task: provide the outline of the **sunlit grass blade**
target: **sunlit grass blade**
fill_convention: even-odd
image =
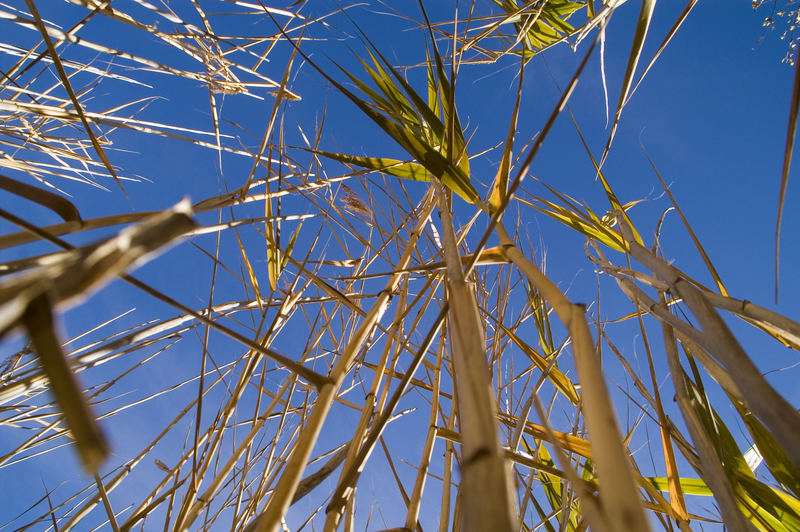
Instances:
[[[440,216],[442,220],[444,255],[447,266],[450,336],[450,341],[453,359],[464,458],[461,467],[462,480],[460,492],[465,505],[463,517],[465,521],[465,530],[481,531],[492,528],[499,531],[516,529],[513,507],[511,480],[501,453],[497,433],[497,404],[491,389],[491,380],[485,358],[485,341],[477,305],[472,289],[466,282],[460,259],[449,206],[440,186],[438,195]],[[486,500],[484,493],[488,488],[494,495],[493,500]]]
[[[330,373],[330,380],[320,387],[318,398],[298,440],[279,480],[267,507],[254,521],[255,531],[272,530],[283,517],[290,505],[313,448],[336,395],[356,357],[373,332],[388,307],[392,293],[399,284],[402,274],[395,274],[388,281],[386,287],[376,299],[370,310],[366,314]],[[428,195],[419,207],[416,227],[398,263],[400,269],[406,267],[414,250],[414,246],[434,206],[432,190]]]
[[[250,285],[253,289],[255,294],[255,298],[259,305],[259,309],[263,310],[262,306],[262,298],[257,277],[254,269],[247,255],[245,248],[239,235],[238,231],[234,230],[240,252],[250,283]]]
[[[433,175],[443,182],[447,181],[448,187],[456,189],[473,203],[481,200],[467,175],[444,156],[421,135],[420,123],[409,122],[408,115],[397,109],[387,105],[385,100],[374,98],[378,95],[342,66],[338,65],[339,69],[368,94],[386,115],[378,111],[368,102],[360,98],[335,80],[297,47],[297,43],[285,36],[311,66],[340,92],[344,95],[378,126],[382,129]],[[397,98],[401,92],[398,85],[403,87],[407,95],[415,105],[415,109],[421,113],[425,124],[441,131],[445,128],[424,101],[382,57],[383,64],[373,57],[375,68],[385,67],[391,71],[394,81],[384,72],[367,69],[374,81],[387,93]]]
[[[423,182],[430,182],[432,178],[432,174],[423,166],[414,162],[385,158],[358,156],[329,152],[314,149],[314,153],[341,162],[345,164],[357,166],[365,169],[382,172],[400,178]],[[470,196],[465,192],[456,187],[455,183],[448,180],[453,188],[454,192],[458,193],[461,197],[468,201]]]
[[[760,328],[785,345],[796,350],[800,350],[800,323],[780,314],[750,302],[720,295],[709,291],[704,291],[704,295],[713,306],[730,312]]]
[[[676,200],[661,176],[652,160],[645,150],[645,153],[662,187],[679,216],[703,260],[709,272],[716,284],[718,289],[723,296],[728,296],[728,293],[718,273],[685,216],[683,212],[678,205]]]
[[[627,204],[623,206],[612,189],[601,168],[592,154],[588,145],[574,115],[570,109],[570,116],[584,148],[592,163],[598,178],[601,182],[611,207],[612,212],[616,211],[621,212],[624,218],[630,227],[637,242],[642,243],[641,237],[629,217],[627,213],[628,208],[634,204]]]
[[[175,208],[146,219],[143,223],[125,229],[118,235],[98,244],[76,249],[43,231],[43,235],[73,251],[62,257],[60,261],[42,268],[0,283],[0,301],[5,307],[0,332],[6,332],[25,307],[9,303],[13,301],[28,301],[45,292],[50,294],[51,305],[60,305],[80,297],[94,288],[123,272],[136,261],[141,261],[173,240],[196,226],[190,215],[191,209],[186,202]],[[35,228],[23,220],[4,212],[4,217],[11,217],[11,221],[32,230]]]
[[[771,434],[758,420],[753,417],[739,401],[732,399],[733,403],[754,441],[759,453],[774,477],[784,488],[792,492],[796,497],[800,497],[800,471],[794,467],[784,451]],[[800,519],[800,511],[796,514]]]
[[[672,26],[659,47],[645,68],[634,86],[630,91],[627,98],[629,101],[655,63],[685,21],[687,20],[688,16],[699,0],[689,0],[676,21]]]
[[[111,176],[112,176],[122,192],[127,196],[124,188],[114,169],[108,159],[89,123],[84,114],[83,107],[79,102],[61,62],[58,54],[54,46],[43,21],[40,16],[33,0],[25,0],[27,5],[35,19],[38,28],[47,47],[62,83],[69,96],[74,108],[78,114],[86,132],[96,152]]]
[[[516,134],[517,122],[522,94],[524,75],[524,67],[520,67],[519,74],[519,82],[517,90],[515,103],[511,118],[507,135],[505,141],[498,170],[493,183],[489,203],[490,208],[495,209],[501,208],[500,207],[508,187],[508,181],[511,168],[514,138]]]
[[[684,280],[678,271],[638,243],[633,242],[624,221],[620,220],[621,229],[628,242],[631,254],[635,259],[654,271],[669,284],[670,288],[681,297],[701,326],[709,352],[725,367],[730,376],[745,396],[745,401],[750,409],[768,426],[785,450],[796,467],[800,467],[800,453],[794,443],[800,439],[800,414],[766,381],[733,335],[728,327],[699,290]]]
[[[623,80],[620,96],[609,136],[598,165],[602,167],[609,152],[617,130],[623,109],[625,105],[633,80],[638,63],[640,58],[655,6],[657,0],[643,0],[634,34],[631,50]]]
[[[600,242],[617,251],[623,252],[626,250],[624,241],[616,231],[601,223],[599,218],[584,213],[589,211],[571,209],[540,198],[535,198],[541,205],[526,200],[518,197],[519,202],[529,205],[535,209],[570,227],[589,238]]]
[[[552,511],[558,512],[558,520],[562,525],[563,530],[565,524],[571,530],[576,530],[581,517],[580,506],[580,501],[575,501],[571,503],[565,499],[564,486],[562,477],[553,474],[545,471],[537,471],[537,475],[540,479],[545,490],[546,495]],[[546,464],[554,464],[549,452],[544,445],[540,442],[536,448],[532,448],[523,438],[523,443],[527,452],[541,461]],[[564,512],[566,506],[568,511]]]
[[[460,168],[451,163],[435,148],[418,135],[414,130],[407,126],[396,122],[373,110],[368,104],[334,81],[329,78],[330,82],[335,84],[338,90],[344,94],[412,156],[433,175],[459,194],[472,202],[478,201],[479,197],[469,179]]]
[[[523,48],[522,52],[511,50],[509,52],[523,55],[525,60],[529,60],[534,54],[555,43],[574,32],[574,28],[566,21],[572,14],[591,2],[576,2],[565,0],[555,0],[541,3],[527,2],[520,6],[515,0],[493,0],[505,12],[506,17],[502,22],[512,22],[517,32],[513,45],[523,42]]]
[[[498,224],[497,229],[501,244],[509,257],[551,305],[561,321],[569,330],[572,340],[574,357],[582,390],[582,406],[588,430],[591,435],[593,458],[601,488],[599,498],[604,517],[594,515],[595,526],[606,527],[610,530],[629,525],[639,530],[649,530],[634,483],[626,449],[622,441],[604,380],[595,378],[602,373],[585,316],[585,307],[570,302],[559,288],[518,251],[502,225]]]
[[[705,397],[702,389],[690,381],[687,377],[690,392],[696,397],[694,404],[706,431],[714,445],[726,475],[737,496],[737,501],[741,511],[755,525],[762,529],[773,529],[778,522],[786,525],[788,531],[800,526],[800,502],[787,494],[781,494],[774,489],[766,486],[756,479],[727,427]]]
[[[667,360],[676,394],[676,400],[693,441],[700,465],[699,472],[706,484],[710,486],[725,522],[733,530],[750,532],[752,528],[738,509],[734,492],[721,465],[712,439],[705,428],[708,417],[700,405],[701,398],[697,398],[694,394],[696,389],[686,375],[680,362],[675,336],[672,328],[667,323],[662,323],[662,332]]]

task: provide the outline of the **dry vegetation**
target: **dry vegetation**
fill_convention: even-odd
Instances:
[[[647,34],[656,0],[595,2],[490,0],[458,6],[427,5],[322,8],[303,1],[272,7],[257,0],[151,3],[140,0],[70,0],[64,4],[30,0],[0,4],[0,161],[1,217],[0,318],[4,363],[0,385],[0,485],[20,487],[1,514],[5,529],[221,530],[352,529],[565,530],[607,531],[663,529],[800,530],[800,414],[763,375],[730,329],[753,328],[774,344],[800,350],[800,323],[729,293],[663,180],[663,201],[676,210],[705,269],[688,273],[663,256],[650,220],[634,222],[630,202],[603,173],[626,104],[697,3],[689,0],[667,34]],[[615,10],[638,10],[629,57],[598,153],[585,142],[567,148],[588,162],[580,179],[600,185],[605,201],[592,207],[534,176],[531,168],[558,119],[585,139],[568,104],[588,64],[598,60]],[[538,214],[571,230],[586,267],[599,273],[593,304],[579,303],[545,268],[544,251],[529,244],[525,221]],[[482,76],[514,69],[494,143],[480,147],[461,107],[459,75]],[[540,124],[520,117],[535,56],[568,46],[575,52],[559,101],[539,106]],[[363,26],[365,16],[404,28],[409,49],[399,60],[384,46],[380,26]],[[41,470],[76,478],[56,487],[39,481]],[[792,106],[783,191],[787,183],[797,105]],[[637,362],[627,350],[634,337],[640,345]],[[660,44],[643,55],[645,37]],[[613,320],[600,301],[614,301]]]

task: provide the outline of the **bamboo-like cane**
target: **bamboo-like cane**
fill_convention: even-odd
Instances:
[[[436,366],[434,370],[432,398],[428,432],[422,454],[414,487],[412,493],[406,519],[405,526],[406,530],[415,530],[417,527],[422,495],[427,477],[435,439],[436,429],[436,421],[438,417],[440,376],[442,363],[443,346],[440,346]]]
[[[517,529],[510,472],[499,442],[497,423],[497,407],[486,358],[483,327],[472,289],[465,279],[446,196],[440,184],[438,200],[443,232],[442,240],[446,265],[448,293],[450,308],[448,329],[455,371],[456,398],[458,403],[460,431],[462,435],[461,485],[459,490],[462,497],[463,525],[465,531],[509,531]],[[493,497],[486,497],[487,491]]]
[[[502,223],[497,223],[497,232],[501,245],[509,258],[532,283],[548,302],[569,331],[572,338],[575,361],[582,389],[582,408],[591,440],[593,459],[596,466],[599,485],[599,496],[604,523],[600,525],[609,530],[646,531],[650,529],[640,502],[626,450],[622,442],[611,400],[603,377],[604,373],[597,357],[582,305],[572,304],[561,291],[531,262],[520,253],[506,231]]]

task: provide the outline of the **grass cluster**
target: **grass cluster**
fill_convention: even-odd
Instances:
[[[737,337],[750,328],[776,345],[800,351],[800,323],[731,294],[663,179],[663,199],[678,216],[705,270],[693,272],[668,259],[649,227],[605,172],[626,107],[698,2],[689,0],[661,36],[650,31],[656,1],[483,0],[470,3],[421,2],[403,7],[379,4],[324,7],[312,2],[184,1],[158,5],[140,0],[69,0],[61,4],[29,0],[0,4],[0,230],[0,338],[4,356],[0,386],[0,479],[44,469],[56,476],[80,468],[79,478],[57,487],[22,482],[13,511],[0,514],[8,529],[217,530],[258,531],[317,529],[470,530],[702,530],[800,530],[800,413],[764,375]],[[578,85],[604,56],[613,14],[636,10],[618,94],[610,94],[609,123],[597,152],[569,105]],[[545,253],[531,244],[525,222],[539,215],[575,237],[543,246],[573,246],[598,277],[594,302],[578,302],[546,268]],[[598,184],[603,202],[592,206],[532,172],[557,123],[570,125],[580,142],[567,148],[588,163],[579,179]],[[462,79],[509,74],[514,84],[506,86],[489,143],[482,145],[463,107],[480,104],[480,95],[462,98]],[[570,46],[569,74],[554,103],[539,103],[529,84],[540,57],[562,58]],[[800,89],[799,74],[789,118],[777,228],[789,175]],[[401,58],[395,56],[383,25],[405,28]],[[643,357],[636,363],[626,347],[636,340]]]

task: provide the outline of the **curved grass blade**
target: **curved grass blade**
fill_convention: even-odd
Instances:
[[[541,206],[523,199],[517,198],[520,203],[524,203],[564,224],[574,229],[588,238],[596,240],[604,244],[617,251],[624,252],[626,251],[625,241],[621,238],[617,232],[612,230],[600,222],[599,218],[594,217],[597,221],[592,220],[589,216],[583,216],[579,211],[568,208],[537,197],[535,199],[541,203]]]
[[[597,162],[591,152],[574,115],[570,109],[569,113],[576,131],[578,134],[583,146],[595,169],[597,176],[600,180],[613,211],[618,211],[622,213],[624,218],[630,227],[637,242],[641,243],[643,242],[638,232],[627,214],[629,204],[625,206],[621,204],[606,178]]]
[[[66,222],[82,222],[78,209],[70,201],[52,192],[41,189],[2,175],[0,175],[0,188],[18,196],[27,199],[45,207],[56,213]]]
[[[689,223],[663,179],[646,150],[645,154],[659,181],[673,206],[681,219],[704,262],[710,274],[714,280],[721,294],[726,297],[729,295],[718,273]]]
[[[602,167],[609,152],[619,124],[620,118],[630,90],[637,65],[640,58],[655,6],[657,0],[643,0],[634,35],[633,42],[624,77],[618,104],[611,130],[599,164]]]
[[[778,301],[779,275],[779,263],[780,233],[784,203],[787,186],[797,127],[798,113],[800,110],[800,61],[796,61],[794,79],[789,113],[785,149],[778,202],[775,235],[775,300]]]

